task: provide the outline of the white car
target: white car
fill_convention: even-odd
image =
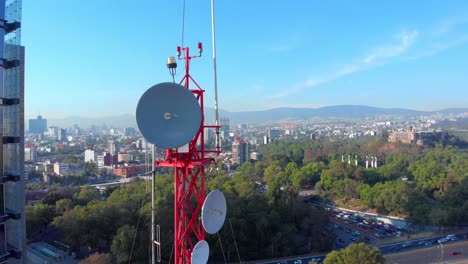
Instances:
[[[447,238],[444,238],[437,240],[437,242],[442,243],[444,243],[448,241],[448,239]]]

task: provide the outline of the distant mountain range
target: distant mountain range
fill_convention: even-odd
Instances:
[[[339,106],[331,106],[316,108],[277,108],[259,111],[237,112],[232,112],[221,110],[219,112],[220,118],[228,118],[231,124],[245,123],[250,124],[256,123],[257,124],[285,121],[302,120],[308,120],[318,118],[348,119],[369,118],[380,116],[408,117],[413,116],[428,115],[436,113],[447,114],[456,114],[468,112],[468,108],[457,108],[445,109],[438,111],[421,111],[398,108],[381,108],[368,106],[348,105],[341,105]],[[100,127],[105,126],[111,128],[136,127],[136,123],[135,116],[131,114],[123,114],[125,115],[94,118],[90,118],[75,116],[69,117],[62,119],[52,119],[48,120],[48,126],[70,127],[76,123],[81,127],[88,127],[95,125]],[[215,117],[214,108],[207,108],[205,111],[205,123],[209,124]]]

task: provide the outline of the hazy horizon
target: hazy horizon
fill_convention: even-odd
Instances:
[[[255,110],[243,111],[231,111],[220,108],[219,111],[222,111],[232,113],[250,112],[265,111],[281,108],[309,109],[316,109],[324,107],[352,106],[358,106],[378,108],[385,109],[402,109],[418,111],[431,112],[435,112],[444,110],[449,109],[468,109],[468,107],[452,107],[437,109],[416,109],[410,108],[382,107],[367,105],[327,105],[329,106],[307,107],[308,106],[300,107],[295,107],[283,106],[285,107],[280,106],[272,108]],[[25,113],[25,119],[33,119],[40,115],[41,116],[46,119],[56,120],[61,119],[67,119],[77,117],[81,118],[98,119],[110,117],[114,117],[130,115],[135,116],[135,112],[129,113],[131,112],[125,113],[120,113],[99,115],[86,115],[74,114],[63,116],[58,117],[53,115],[49,117],[42,114],[37,114]],[[214,110],[214,107],[206,107],[209,109]]]

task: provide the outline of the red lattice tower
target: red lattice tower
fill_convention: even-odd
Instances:
[[[177,54],[179,58],[185,62],[185,75],[180,82],[185,88],[191,91],[198,101],[201,109],[202,117],[201,125],[195,136],[188,144],[188,152],[182,152],[177,149],[167,149],[165,160],[160,160],[156,161],[156,166],[161,167],[174,167],[174,264],[190,263],[192,250],[197,242],[205,239],[205,232],[199,220],[202,206],[205,199],[205,166],[210,164],[215,161],[214,158],[206,157],[206,154],[211,153],[220,154],[220,150],[206,150],[204,143],[204,134],[205,128],[213,128],[219,131],[220,126],[212,125],[204,125],[204,102],[203,97],[204,91],[192,77],[189,72],[190,68],[190,60],[202,56],[190,56],[188,47],[177,47]],[[198,43],[198,50],[201,55],[202,47],[201,43]],[[191,83],[195,85],[194,89],[189,88]],[[181,49],[185,56],[181,58]]]

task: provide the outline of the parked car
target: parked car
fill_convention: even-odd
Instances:
[[[461,254],[461,252],[453,251],[452,252],[451,250],[450,255],[457,255]]]

